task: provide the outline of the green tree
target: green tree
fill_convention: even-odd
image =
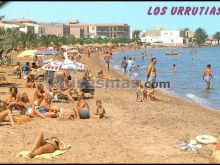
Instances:
[[[198,45],[199,46],[203,46],[208,36],[205,30],[201,28],[199,28],[195,31],[194,36],[196,45],[197,43]]]
[[[220,39],[220,32],[216,32],[213,36],[213,38],[217,40],[218,41],[218,45],[219,45]]]

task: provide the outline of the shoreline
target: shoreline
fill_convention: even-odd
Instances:
[[[167,95],[169,97],[173,97],[180,100],[181,101],[185,102],[186,103],[191,103],[197,105],[202,107],[200,108],[206,108],[204,109],[210,110],[215,112],[220,113],[220,111],[216,108],[211,107],[198,103],[197,102],[193,100],[188,98],[184,98],[184,96],[178,96],[174,94],[170,93],[172,92],[161,90],[160,89],[156,91],[158,92],[158,93],[163,95]],[[110,67],[111,71],[113,70],[117,76],[121,76],[124,77],[124,75],[119,73],[115,68],[111,67],[111,64]],[[114,55],[117,55],[118,53],[122,53],[123,52],[114,51],[113,50]],[[101,59],[101,55],[98,57],[103,64],[104,65],[105,65],[104,62],[105,61]],[[131,81],[133,80],[129,77],[127,77],[125,78]],[[131,51],[135,49],[130,49],[132,50],[128,50],[122,51],[124,52]],[[140,49],[143,50],[145,49]]]

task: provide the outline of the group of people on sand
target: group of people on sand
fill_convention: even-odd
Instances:
[[[60,97],[66,98],[69,103],[75,103],[75,101],[72,94],[74,93],[77,97],[78,101],[75,106],[72,107],[72,112],[69,114],[70,118],[79,119],[81,118],[86,119],[90,118],[90,110],[88,102],[85,99],[84,93],[90,92],[94,97],[94,88],[82,88],[77,87],[73,88],[71,82],[70,84],[71,77],[70,73],[66,70],[58,74],[53,71],[49,71],[46,73],[45,82],[47,88],[45,91],[43,83],[36,83],[36,78],[31,72],[34,66],[41,67],[41,64],[36,55],[31,67],[29,62],[25,63],[23,71],[19,62],[17,64],[13,71],[21,78],[24,74],[26,77],[26,88],[36,88],[33,95],[33,98],[30,98],[26,92],[21,93],[18,88],[14,86],[9,88],[10,96],[5,100],[1,100],[1,104],[0,121],[1,123],[7,116],[12,124],[10,125],[15,125],[13,118],[15,111],[21,115],[25,115],[34,118],[32,117],[49,118],[55,118],[59,117],[61,109],[56,107],[52,105],[52,102]],[[106,111],[100,110],[102,107],[102,103],[100,99],[97,103],[98,110],[96,114],[102,118]],[[82,79],[84,84],[91,79],[91,74],[88,72],[86,72]],[[100,78],[104,78],[104,72],[99,73]]]

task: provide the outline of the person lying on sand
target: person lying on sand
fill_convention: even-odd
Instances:
[[[40,104],[39,112],[45,117],[50,118],[57,118],[59,116],[57,112],[61,111],[57,108],[52,106],[51,105],[51,101],[52,101],[51,97],[49,93],[46,93],[44,98]]]
[[[103,117],[107,118],[106,112],[104,106],[103,108],[102,101],[101,100],[97,100],[96,103],[97,109],[96,110],[96,114],[94,115],[99,115],[99,119],[103,118]]]
[[[37,106],[39,106],[42,101],[44,97],[45,92],[44,89],[43,84],[41,83],[40,84],[39,83],[37,87],[37,91],[35,91],[33,98],[34,104]]]
[[[27,93],[23,93],[22,96],[21,103],[22,101],[24,109],[24,113],[27,117],[28,116],[32,118],[37,117],[45,118],[44,116],[35,109],[35,106],[33,102],[29,100]]]
[[[26,86],[28,88],[35,88],[36,87],[35,78],[33,74],[29,74],[27,77]]]
[[[77,105],[73,108],[73,118],[80,119],[80,118],[83,119],[89,119],[90,117],[90,111],[88,103],[84,98],[84,93],[82,92],[78,94],[78,98],[79,98]]]
[[[15,122],[14,122],[12,114],[10,109],[7,109],[7,107],[5,103],[1,100],[0,101],[0,123],[4,121],[6,117],[8,117],[10,122],[13,127],[15,126]]]
[[[35,156],[47,153],[52,153],[57,150],[66,150],[70,148],[70,146],[67,146],[61,141],[56,137],[52,137],[44,139],[44,133],[42,132],[40,132],[35,140],[34,144],[28,156],[30,158],[34,158]]]

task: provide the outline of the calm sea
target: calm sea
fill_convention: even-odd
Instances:
[[[113,60],[110,66],[114,68],[120,73],[122,73],[122,70],[120,66],[120,63],[123,57],[129,57],[136,54],[135,64],[141,66],[138,72],[138,76],[134,74],[130,75],[132,79],[138,79],[144,81],[146,76],[146,68],[150,63],[149,57],[147,55],[143,61],[141,57],[141,53],[145,53],[147,54],[151,52],[153,53],[153,57],[157,57],[158,61],[156,65],[157,73],[157,80],[160,82],[165,82],[169,81],[171,86],[168,88],[162,90],[168,91],[175,95],[188,99],[192,100],[202,105],[203,105],[220,110],[220,47],[215,47],[211,48],[195,48],[192,54],[190,48],[182,48],[174,49],[176,48],[168,49],[157,49],[137,50],[133,50],[125,52],[120,52],[113,56]],[[212,70],[213,78],[211,82],[211,89],[207,91],[204,89],[205,83],[202,78],[204,70],[208,63],[212,65]],[[170,51],[179,51],[180,49],[183,55],[177,56],[168,56],[164,55],[165,52]],[[172,64],[176,64],[177,71],[176,74],[172,72]]]

